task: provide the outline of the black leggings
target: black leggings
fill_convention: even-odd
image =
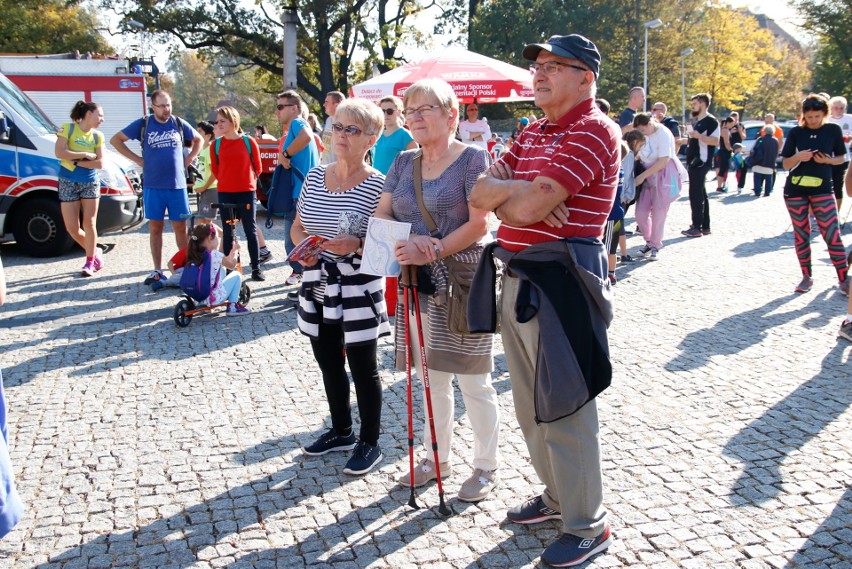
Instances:
[[[834,195],[838,203],[843,201],[844,182],[846,171],[850,164],[849,162],[845,162],[842,164],[832,166],[832,179]]]
[[[219,201],[224,204],[234,204],[243,206],[235,210],[234,215],[242,221],[247,243],[252,270],[259,268],[259,251],[255,211],[255,195],[254,191],[238,192],[223,192],[219,191]],[[231,250],[233,241],[232,228],[226,221],[231,218],[231,210],[221,209],[220,214],[223,224],[223,254],[228,255]]]
[[[361,422],[360,439],[373,446],[377,445],[380,432],[382,392],[377,360],[377,341],[344,348],[342,324],[319,323],[319,338],[311,340],[312,349],[321,371],[333,427],[336,433],[346,436],[352,427],[349,380],[344,366],[347,360],[352,374]],[[321,313],[323,307],[316,305]]]

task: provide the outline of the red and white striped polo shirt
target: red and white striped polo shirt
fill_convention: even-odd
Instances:
[[[528,126],[520,135],[510,150],[500,159],[513,169],[515,178],[530,182],[540,175],[551,178],[567,189],[569,196],[565,202],[569,210],[569,221],[560,228],[549,227],[542,222],[527,226],[514,226],[505,222],[498,227],[497,238],[501,246],[512,251],[519,251],[532,244],[574,237],[596,238],[600,237],[615,198],[620,164],[620,130],[614,122],[600,112],[592,99],[586,99],[554,123],[545,118]]]

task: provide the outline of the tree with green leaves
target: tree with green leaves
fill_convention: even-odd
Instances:
[[[794,0],[793,5],[802,16],[803,27],[814,34],[818,41],[814,65],[813,90],[849,96],[852,91],[852,0]]]
[[[299,17],[297,87],[316,101],[323,101],[325,93],[335,90],[348,93],[354,54],[359,47],[372,49],[380,70],[387,70],[399,63],[396,50],[410,29],[410,18],[422,8],[418,0],[401,0],[393,4],[382,0],[303,0],[267,2],[259,1],[255,9],[238,0],[220,0],[214,3],[201,3],[188,0],[172,0],[168,2],[125,0],[101,0],[101,5],[122,15],[126,21],[133,19],[143,24],[148,32],[178,40],[185,47],[212,56],[222,52],[231,56],[237,61],[251,64],[281,84],[283,25],[280,18],[280,11],[294,7]],[[371,47],[379,46],[380,52]]]
[[[0,20],[0,53],[20,53],[43,54],[66,53],[76,51],[81,52],[113,53],[112,49],[99,32],[100,24],[94,12],[87,8],[82,7],[79,1],[43,0],[0,0],[0,12],[3,16]]]

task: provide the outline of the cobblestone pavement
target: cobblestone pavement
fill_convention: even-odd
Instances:
[[[381,466],[361,479],[342,474],[345,453],[305,458],[299,449],[329,426],[325,398],[307,340],[296,331],[294,311],[285,294],[281,223],[266,233],[275,254],[266,282],[253,284],[252,315],[243,318],[199,317],[186,329],[176,329],[171,317],[177,298],[174,290],[154,293],[140,283],[148,270],[147,229],[101,238],[117,246],[106,256],[107,268],[91,280],[78,277],[80,251],[57,259],[37,260],[22,257],[14,245],[1,246],[10,290],[0,321],[3,372],[9,402],[12,457],[28,512],[18,528],[0,542],[0,567],[169,567],[330,567],[509,568],[538,566],[541,549],[559,533],[556,521],[529,527],[506,522],[505,509],[540,490],[515,419],[505,361],[498,343],[495,378],[502,408],[502,483],[492,496],[476,505],[455,500],[459,484],[468,474],[473,437],[459,395],[454,443],[456,474],[446,481],[447,497],[456,515],[440,518],[434,484],[418,491],[419,511],[407,508],[408,492],[394,482],[407,468],[405,375],[391,369],[390,342],[381,344],[385,393]],[[814,240],[815,288],[804,296],[792,293],[800,278],[788,219],[779,190],[771,198],[712,194],[713,235],[690,241],[679,234],[688,224],[688,201],[673,204],[661,259],[618,268],[617,313],[610,336],[615,372],[613,386],[599,398],[607,501],[615,540],[608,552],[591,560],[589,567],[827,567],[852,568],[852,388],[852,345],[835,338],[845,307],[822,240]],[[629,239],[632,251],[643,243],[637,235]]]

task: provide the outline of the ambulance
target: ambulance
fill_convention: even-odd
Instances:
[[[64,228],[57,192],[57,181],[59,162],[54,153],[57,127],[24,92],[0,72],[0,241],[14,240],[25,254],[40,257],[57,256],[69,250],[74,243]],[[141,180],[135,165],[116,153],[106,149],[104,167],[98,171],[101,187],[101,194],[97,223],[98,234],[133,228],[144,221],[143,214]]]

